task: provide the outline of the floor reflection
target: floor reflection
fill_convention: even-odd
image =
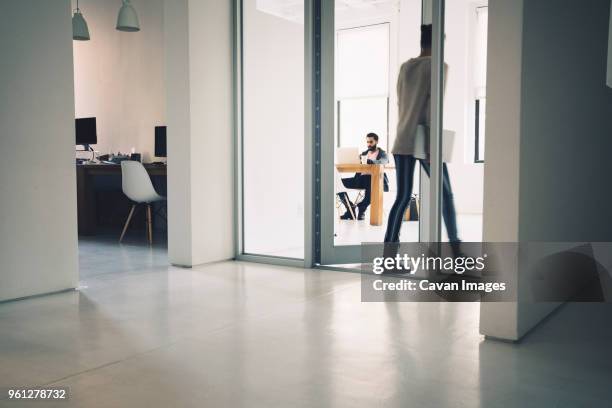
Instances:
[[[609,381],[612,376],[612,324],[612,306],[601,304],[567,304],[517,345],[485,340],[478,333],[479,303],[361,303],[360,274],[321,270],[308,270],[233,262],[183,269],[161,265],[166,250],[156,247],[145,252],[125,246],[113,269],[105,263],[90,262],[84,281],[86,287],[78,293],[66,293],[0,305],[0,387],[44,384],[71,387],[72,396],[62,407],[130,406],[233,407],[271,406],[288,407],[548,407],[605,406],[612,398]],[[117,252],[116,244],[108,242],[108,256]],[[96,247],[97,255],[104,259],[105,248]]]

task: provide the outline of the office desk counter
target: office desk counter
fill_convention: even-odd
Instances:
[[[373,164],[336,164],[336,169],[341,173],[359,173],[371,175],[371,195],[370,218],[370,225],[378,226],[383,224],[383,201],[384,183],[383,185],[385,165]]]
[[[94,185],[92,177],[99,176],[116,176],[121,177],[121,164],[76,164],[77,186],[77,196],[78,228],[79,234],[88,235],[94,234],[96,230],[96,203]],[[167,173],[167,165],[144,164],[144,166],[150,176],[154,177],[166,177]]]
[[[371,196],[370,219],[370,225],[379,226],[383,224],[383,210],[384,174],[385,170],[391,170],[395,169],[395,166],[390,164],[383,165],[369,164],[336,164],[336,168],[339,173],[359,173],[371,175]],[[409,221],[410,219],[410,209],[408,208],[405,213],[404,220]]]

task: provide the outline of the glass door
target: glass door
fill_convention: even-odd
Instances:
[[[362,243],[383,243],[390,209],[396,197],[395,161],[391,152],[395,140],[398,119],[397,80],[402,63],[420,54],[421,23],[432,20],[432,2],[417,0],[394,0],[371,2],[342,0],[328,1],[313,0],[314,45],[313,56],[320,55],[320,61],[315,58],[313,66],[314,75],[320,74],[319,86],[313,91],[314,129],[320,129],[319,139],[315,140],[320,156],[314,158],[319,167],[315,175],[320,191],[316,230],[318,241],[317,253],[319,262],[325,265],[360,264]],[[417,242],[433,238],[430,220],[441,217],[439,210],[429,211],[432,193],[439,196],[440,191],[431,189],[428,183],[422,183],[423,175],[415,169],[413,179],[413,196],[400,229],[401,242]],[[435,177],[439,177],[440,171],[433,171]]]
[[[421,55],[421,24],[433,24],[433,43],[431,59],[430,144],[431,160],[426,167],[417,162],[413,173],[410,203],[399,228],[400,242],[439,242],[449,238],[442,219],[445,171],[451,175],[460,235],[464,241],[480,241],[482,226],[482,179],[485,145],[487,0],[449,3],[449,14],[444,14],[445,0],[298,0],[236,0],[236,154],[236,173],[238,257],[242,259],[312,265],[359,264],[363,243],[383,243],[391,207],[397,196],[396,164],[392,153],[398,121],[397,80],[403,63]],[[455,133],[453,148],[446,145],[446,129]],[[444,72],[442,59],[450,66],[448,76]]]

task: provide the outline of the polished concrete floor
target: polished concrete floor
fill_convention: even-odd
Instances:
[[[338,220],[345,211],[341,210],[336,213],[334,228],[335,234],[334,244],[338,246],[351,245],[360,245],[364,242],[383,242],[387,225],[388,211],[383,212],[383,223],[377,227],[369,224],[369,209],[366,215],[366,220],[361,221],[351,220]],[[304,253],[303,241],[299,246],[278,238],[278,234],[270,234],[260,239],[249,241],[248,249],[250,253],[263,254],[271,256],[303,259]],[[459,236],[463,242],[482,242],[482,214],[464,214],[458,213],[457,218]],[[401,228],[400,235],[402,242],[419,242],[419,221],[403,221]],[[447,241],[446,229],[443,224],[443,240]]]
[[[97,241],[81,241],[82,287],[77,291],[0,304],[0,388],[37,385],[70,386],[71,400],[61,403],[0,401],[2,407],[322,407],[612,407],[612,308],[607,305],[568,304],[517,345],[484,340],[478,333],[478,303],[361,303],[359,274],[321,270],[307,270],[234,262],[225,262],[189,269],[167,267],[163,245],[152,249],[135,243],[119,246],[113,240]]]

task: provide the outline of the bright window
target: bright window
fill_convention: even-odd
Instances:
[[[335,80],[336,86],[338,146],[343,147],[351,147],[364,146],[366,133],[374,132],[379,135],[381,147],[387,148],[388,131],[389,59],[389,23],[339,30],[337,34],[336,63],[336,73]]]

